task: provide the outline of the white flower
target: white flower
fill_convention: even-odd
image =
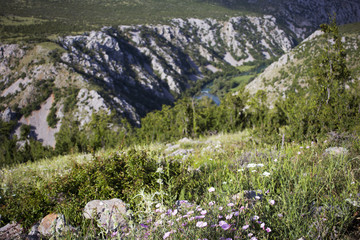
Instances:
[[[278,160],[279,159],[274,159],[274,162],[277,162]]]
[[[257,167],[263,167],[265,165],[263,164],[257,164]]]
[[[243,171],[245,170],[243,169],[238,169],[238,172]]]
[[[274,205],[275,204],[275,200],[271,200],[268,202],[272,205]]]
[[[215,188],[213,187],[211,187],[207,190],[210,192],[214,192],[215,190]]]
[[[248,163],[247,168],[253,168],[257,166],[256,164],[251,164],[253,163],[249,164]]]
[[[270,173],[265,171],[262,175],[265,176],[270,176]]]
[[[163,173],[163,168],[161,167],[159,167],[156,172],[159,173]]]

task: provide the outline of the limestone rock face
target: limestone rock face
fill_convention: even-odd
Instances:
[[[14,239],[12,240],[18,239],[22,239],[21,235],[23,231],[23,229],[21,225],[15,222],[11,222],[13,223],[10,223],[1,228],[0,229],[0,240],[7,240]]]
[[[126,208],[125,204],[122,200],[118,199],[112,199],[110,200],[94,200],[87,203],[84,209],[83,214],[86,219],[95,219],[97,222],[99,227],[104,228],[108,230],[114,230],[120,227],[125,226],[126,223],[124,217],[126,213]]]

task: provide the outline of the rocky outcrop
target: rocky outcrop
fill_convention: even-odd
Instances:
[[[95,219],[99,227],[103,229],[110,230],[115,230],[121,227],[124,227],[126,223],[124,216],[126,215],[126,208],[125,204],[122,200],[118,199],[113,199],[109,200],[94,200],[87,203],[83,211],[83,214],[86,219]]]
[[[12,222],[0,228],[0,240],[7,240],[14,239],[12,240],[22,239],[22,237],[23,229],[21,225],[15,222]]]

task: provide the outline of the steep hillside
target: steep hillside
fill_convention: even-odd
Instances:
[[[282,56],[275,62],[265,69],[265,71],[257,77],[250,83],[246,86],[246,90],[250,92],[250,94],[254,94],[259,90],[265,90],[267,93],[271,103],[279,96],[282,96],[286,91],[290,89],[294,90],[304,85],[306,81],[310,79],[313,75],[312,69],[315,57],[321,53],[320,48],[324,48],[324,45],[328,43],[322,35],[322,31],[317,31],[295,48]],[[360,40],[359,36],[360,28],[360,23],[342,26],[342,41],[346,50],[347,58],[347,67],[351,70],[352,78],[355,80],[360,80],[360,56],[359,52]]]
[[[1,106],[4,111],[7,107],[25,117],[31,116],[27,121],[20,120],[33,126],[34,137],[39,135],[39,126],[30,119],[37,119],[35,110],[41,109],[41,104],[47,102],[51,94],[55,95],[51,110],[39,112],[48,114],[41,118],[48,118],[48,123],[55,128],[64,115],[72,116],[83,125],[88,122],[92,113],[102,109],[108,112],[114,111],[119,118],[124,117],[134,124],[139,125],[140,118],[150,111],[161,108],[162,104],[169,104],[194,82],[227,66],[240,66],[247,62],[255,62],[275,58],[290,50],[295,44],[293,38],[277,25],[275,17],[265,16],[263,17],[236,17],[223,21],[212,19],[173,19],[169,25],[148,25],[105,27],[100,31],[93,31],[85,34],[60,38],[54,43],[14,45],[1,45]],[[50,144],[47,140],[43,144]]]

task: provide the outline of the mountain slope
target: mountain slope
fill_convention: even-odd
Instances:
[[[225,22],[212,19],[175,19],[168,25],[148,25],[105,27],[100,31],[94,31],[81,35],[59,38],[57,44],[51,43],[36,45],[1,45],[1,85],[2,109],[9,108],[26,116],[35,114],[34,110],[41,109],[41,104],[49,99],[52,92],[56,95],[53,104],[52,118],[59,119],[71,112],[82,126],[88,122],[92,113],[103,109],[108,112],[115,111],[116,115],[126,118],[137,126],[140,118],[150,111],[161,108],[162,104],[169,104],[195,81],[212,73],[226,66],[239,66],[247,62],[261,61],[277,57],[294,47],[294,39],[276,24],[276,19],[270,16],[262,17],[234,17]],[[34,136],[39,133],[38,128],[34,128]],[[65,106],[72,100],[71,108]],[[29,125],[37,125],[28,120]]]
[[[307,80],[311,79],[313,75],[312,71],[314,58],[320,54],[320,48],[323,48],[326,43],[326,39],[322,37],[322,31],[317,31],[295,48],[282,56],[275,62],[265,69],[264,72],[257,77],[244,88],[251,94],[255,94],[259,90],[265,90],[271,103],[275,101],[277,97],[281,96],[288,90],[294,90],[305,85]],[[360,23],[342,26],[342,30],[343,34],[342,41],[346,50],[347,58],[347,67],[350,69],[353,80],[360,80],[360,48],[359,50],[360,42],[359,34],[360,30]]]

